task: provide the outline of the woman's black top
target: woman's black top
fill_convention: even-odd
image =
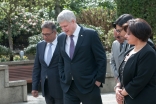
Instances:
[[[123,86],[123,73],[126,62],[127,61],[123,61],[120,66],[119,71],[119,77],[121,85],[121,89]]]

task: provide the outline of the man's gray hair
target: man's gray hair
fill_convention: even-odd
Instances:
[[[64,10],[61,12],[60,13],[57,18],[57,22],[60,23],[65,21],[70,22],[73,20],[77,21],[76,20],[76,17],[73,12],[73,11],[68,10]]]

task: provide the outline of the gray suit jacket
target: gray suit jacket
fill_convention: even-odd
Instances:
[[[130,45],[125,41],[124,41],[122,50],[121,51],[120,53],[120,43],[116,40],[112,43],[111,56],[110,62],[111,68],[112,69],[114,73],[114,77],[118,78],[117,77],[119,76],[118,71],[118,69],[121,63],[124,58],[125,53],[130,47]]]

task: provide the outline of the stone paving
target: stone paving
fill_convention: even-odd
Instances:
[[[30,94],[28,94],[28,101],[27,102],[15,103],[11,103],[14,104],[46,104],[44,98],[44,96],[43,98],[41,94],[40,93],[39,97],[35,98]],[[115,98],[115,94],[113,93],[103,93],[105,94],[101,94],[102,98],[103,104],[117,104]]]

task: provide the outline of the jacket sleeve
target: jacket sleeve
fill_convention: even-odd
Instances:
[[[38,90],[40,82],[40,77],[41,69],[41,65],[39,59],[39,55],[38,51],[39,53],[38,46],[37,44],[36,53],[35,60],[33,69],[32,78],[32,90]]]
[[[92,44],[91,42],[92,48],[92,49],[97,65],[96,69],[97,71],[96,80],[103,83],[105,82],[104,78],[105,80],[106,69],[106,65],[107,61],[105,52],[104,47],[103,47],[99,37],[98,38],[98,34],[95,30],[92,36],[92,42],[91,40]]]
[[[151,80],[153,76],[156,71],[156,55],[153,51],[149,51],[147,52],[139,58],[138,57],[138,61],[135,67],[138,68],[134,70],[137,70],[136,73],[135,77],[125,86],[125,89],[128,93],[131,98],[135,98],[148,84]]]
[[[61,81],[65,80],[64,68],[64,64],[63,57],[61,54],[61,48],[60,48],[59,59],[58,66],[60,79]],[[60,33],[59,35],[58,38],[58,42],[59,48],[60,46],[61,47],[63,39],[63,35],[62,37]]]
[[[118,75],[118,70],[117,70],[115,61],[114,56],[113,46],[114,42],[112,45],[111,54],[110,62],[111,70],[112,70],[114,74],[114,78],[115,76],[117,79]]]

